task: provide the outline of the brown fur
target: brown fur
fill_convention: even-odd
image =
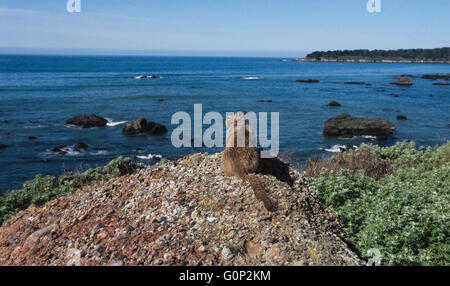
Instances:
[[[225,175],[230,176],[234,176],[248,182],[253,190],[256,198],[262,202],[267,210],[271,211],[275,211],[275,206],[266,193],[264,186],[260,179],[254,173],[258,170],[260,162],[259,153],[256,147],[251,147],[250,144],[253,135],[249,127],[248,121],[247,121],[243,112],[237,112],[226,120],[227,131],[226,146],[222,156],[221,166]],[[245,128],[245,147],[237,147],[237,133],[240,128]],[[242,123],[245,122],[245,125],[239,124],[239,119],[243,119]]]

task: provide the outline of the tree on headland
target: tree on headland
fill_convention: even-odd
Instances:
[[[313,60],[319,60],[323,59],[330,60],[390,60],[399,61],[403,60],[412,61],[450,61],[450,47],[442,47],[444,48],[428,49],[410,49],[388,50],[369,50],[365,49],[351,50],[318,51],[311,53],[306,56],[306,59]]]

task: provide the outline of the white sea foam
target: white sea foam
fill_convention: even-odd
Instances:
[[[341,150],[346,150],[347,148],[347,146],[345,145],[338,144],[334,145],[330,148],[328,148],[322,149],[328,152],[337,153],[341,152]],[[354,145],[352,147],[356,148],[359,146]]]
[[[246,76],[248,77],[244,77],[241,79],[248,80],[259,80],[264,78],[260,76]]]
[[[156,154],[147,154],[149,155],[137,156],[136,156],[138,159],[147,160],[155,159],[158,160],[162,159],[162,155]]]
[[[123,124],[127,122],[128,121],[121,121],[115,122],[111,119],[109,118],[105,118],[108,122],[107,121],[107,126],[111,127]]]
[[[99,155],[104,155],[108,154],[108,151],[106,150],[96,150],[94,151],[90,154],[95,156]]]
[[[362,138],[367,139],[374,140],[378,137],[374,136],[368,135],[365,135],[361,136]]]
[[[344,145],[343,145],[338,144],[334,145],[330,148],[323,149],[326,150],[324,151],[335,153],[341,152],[341,148],[346,149],[346,146]]]

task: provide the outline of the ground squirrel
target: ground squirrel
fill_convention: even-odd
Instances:
[[[228,117],[225,121],[227,131],[226,136],[226,145],[222,157],[221,166],[223,171],[226,176],[234,176],[248,182],[253,190],[256,198],[262,201],[266,209],[270,211],[275,211],[275,206],[268,196],[265,190],[264,185],[258,177],[254,174],[258,169],[260,162],[259,150],[256,147],[255,139],[244,112],[235,112],[234,114]],[[245,134],[244,138],[239,140],[245,141],[245,145],[240,141],[238,145],[238,134]]]

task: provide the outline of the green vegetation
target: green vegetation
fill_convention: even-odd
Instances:
[[[346,229],[352,243],[365,255],[370,248],[377,248],[381,251],[383,265],[450,265],[450,142],[436,148],[416,148],[414,143],[403,142],[391,147],[383,147],[368,145],[325,159],[309,160],[307,171],[312,187],[327,206],[334,211]]]
[[[318,51],[306,55],[306,59],[316,60],[323,59],[343,61],[348,60],[361,60],[378,61],[382,60],[405,61],[441,61],[446,62],[450,61],[450,47],[443,47],[445,48],[429,49],[411,49],[389,50],[365,50],[367,49],[354,50]]]
[[[82,173],[67,174],[58,178],[51,176],[46,176],[38,175],[32,180],[25,182],[22,189],[12,191],[4,196],[0,196],[0,225],[6,220],[18,212],[27,208],[31,205],[41,205],[51,200],[62,196],[71,194],[83,187],[108,180],[112,178],[134,173],[142,169],[145,165],[141,163],[136,163],[130,158],[119,157],[109,162],[105,167],[93,169],[89,169]]]

